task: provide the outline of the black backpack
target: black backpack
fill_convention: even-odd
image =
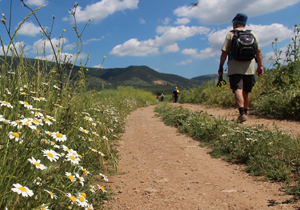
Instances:
[[[252,35],[251,30],[247,30],[243,31],[239,30],[232,30],[231,32],[234,34],[233,37],[231,45],[231,53],[232,57],[236,60],[243,61],[249,61],[256,57],[256,53],[258,49],[257,43],[255,38],[253,34]]]

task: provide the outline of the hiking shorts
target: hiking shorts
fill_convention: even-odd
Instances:
[[[237,89],[241,89],[246,92],[251,92],[253,87],[255,83],[255,76],[253,75],[247,75],[233,74],[235,75],[230,75],[229,78],[230,86],[233,92],[234,93]]]

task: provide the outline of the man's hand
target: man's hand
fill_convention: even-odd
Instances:
[[[264,70],[263,67],[257,67],[257,74],[258,76],[262,76],[264,74]]]
[[[218,74],[220,76],[224,75],[223,74],[223,66],[220,65],[219,67]]]

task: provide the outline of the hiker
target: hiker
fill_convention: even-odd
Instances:
[[[158,103],[159,101],[159,97],[157,93],[156,98]]]
[[[160,97],[161,101],[162,103],[164,99],[164,94],[162,93]]]
[[[228,74],[229,78],[230,86],[235,96],[235,100],[239,111],[238,121],[242,123],[247,120],[248,111],[250,100],[250,94],[255,83],[255,61],[257,66],[256,72],[259,77],[264,74],[262,53],[260,48],[259,41],[256,35],[251,31],[245,29],[246,23],[248,18],[246,14],[242,13],[238,13],[232,20],[233,28],[234,30],[230,31],[227,35],[221,50],[222,52],[220,58],[220,64],[218,72],[219,76],[223,75],[223,66],[228,56]],[[239,44],[244,42],[248,42],[247,47],[242,47],[245,45]]]
[[[178,97],[180,93],[179,89],[177,88],[179,87],[175,87],[175,88],[172,93],[173,101],[175,103],[179,102],[178,101]]]

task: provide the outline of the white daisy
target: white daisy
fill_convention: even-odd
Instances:
[[[107,176],[101,173],[99,175],[104,178],[105,181],[108,182],[108,180]]]
[[[44,116],[42,113],[38,112],[33,112],[33,111],[30,113],[34,114],[35,117],[38,117],[43,118]]]
[[[54,118],[48,115],[46,115],[46,118],[53,121],[56,121]]]
[[[33,183],[39,186],[43,185],[42,184],[42,179],[39,177],[37,177],[37,178],[33,180]]]
[[[66,156],[66,161],[70,161],[73,165],[75,165],[79,164],[80,158],[77,157],[71,153],[68,153]]]
[[[84,119],[88,121],[93,121],[93,119],[91,117],[87,116],[85,116]]]
[[[51,197],[51,199],[57,199],[57,196],[52,192],[45,189],[43,190],[48,193]]]
[[[9,108],[13,108],[13,106],[8,102],[4,101],[0,101],[0,106],[5,106]]]
[[[87,202],[85,195],[84,197],[85,193],[84,195],[80,193],[77,193],[77,201],[76,199],[77,204],[81,207],[88,207],[88,202],[87,204],[88,200]]]
[[[14,188],[11,188],[12,191],[22,195],[24,197],[28,197],[28,196],[30,197],[34,195],[33,191],[26,187],[21,185],[18,182],[17,184],[13,184]]]
[[[62,142],[66,141],[67,139],[66,135],[64,135],[58,132],[52,132],[51,136],[57,141]]]
[[[52,123],[50,120],[45,118],[44,121],[47,125],[51,125]]]
[[[79,182],[83,187],[84,185],[84,180],[85,182],[84,178],[79,176],[79,174],[75,173],[75,175],[79,181]]]
[[[70,198],[70,199],[74,204],[77,200],[77,198],[70,193],[67,193],[66,196]]]
[[[22,143],[23,142],[22,137],[21,139],[19,133],[15,132],[9,132],[9,134],[8,134],[10,139],[14,139],[16,142]]]
[[[44,165],[40,163],[40,160],[36,160],[36,159],[32,157],[31,160],[29,157],[28,161],[34,165],[35,165],[35,167],[42,170],[46,169],[48,168]]]
[[[25,101],[20,101],[18,102],[24,106],[24,107],[28,109],[32,109],[34,107],[27,102]]]
[[[84,209],[87,210],[94,210],[93,205],[92,204],[88,204],[88,206]]]
[[[64,174],[72,181],[70,182],[75,182],[76,180],[76,179],[71,173],[67,172]]]
[[[87,134],[90,132],[86,130],[81,127],[80,126],[79,130]]]
[[[45,154],[42,156],[46,156],[52,163],[52,161],[56,162],[59,158],[61,155],[57,153],[53,150],[43,150],[41,151]]]

